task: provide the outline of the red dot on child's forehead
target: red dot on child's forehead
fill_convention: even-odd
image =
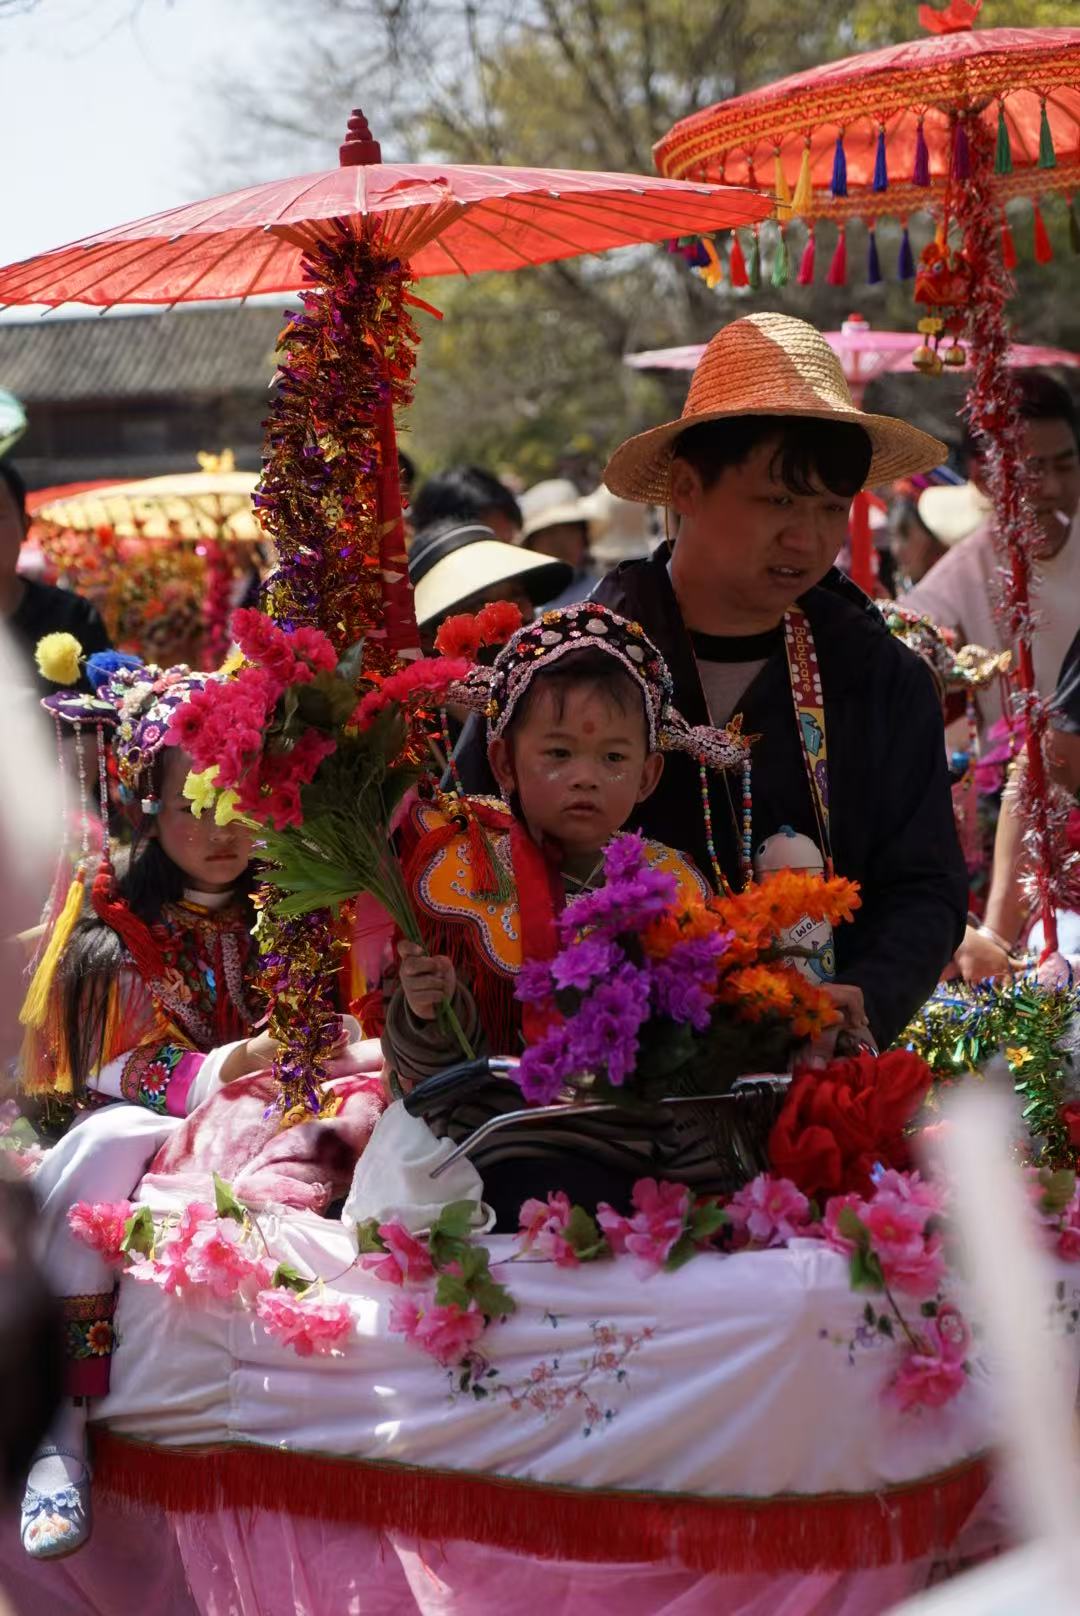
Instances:
[[[583,726],[583,730],[586,735],[590,735],[594,733],[595,729],[595,724],[589,720],[585,720]]]

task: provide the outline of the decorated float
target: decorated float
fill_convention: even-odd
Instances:
[[[387,191],[394,231],[364,222],[378,176],[366,130],[354,128],[345,182],[309,178],[301,221],[255,194],[191,210],[189,239],[169,217],[0,275],[0,296],[160,296],[181,261],[187,295],[257,289],[307,274],[302,310],[288,322],[258,504],[281,558],[265,596],[273,618],[241,614],[232,671],[170,719],[196,766],[187,787],[201,811],[253,819],[269,865],[259,928],[271,1025],[284,1047],[275,1071],[230,1086],[174,1133],[129,1202],[74,1206],[71,1228],[117,1267],[120,1294],[112,1388],[96,1411],[94,1538],[72,1559],[31,1565],[12,1538],[3,1573],[17,1601],[61,1615],[138,1607],[150,1616],[397,1610],[482,1613],[529,1602],[641,1610],[873,1613],[1003,1540],[988,1484],[996,1432],[992,1374],[956,1262],[946,1188],[913,1148],[932,1073],[913,1052],[861,1053],[791,1078],[792,1054],[829,1019],[806,936],[844,923],[859,899],[847,882],[785,867],[711,903],[682,896],[632,835],[611,844],[602,905],[590,894],[562,912],[549,978],[533,973],[523,996],[562,1019],[519,1060],[469,1061],[389,1104],[369,997],[390,925],[364,929],[370,899],[407,938],[420,928],[389,835],[425,774],[441,774],[439,711],[464,673],[459,657],[417,663],[401,544],[391,408],[406,401],[411,353],[403,243],[435,269],[465,266],[470,201],[496,189],[488,172],[461,201],[446,175],[403,172]],[[485,1146],[530,1137],[530,1130],[635,1121],[647,1137],[687,1116],[710,1137],[729,1183],[709,1195],[643,1170],[627,1206],[578,1205],[557,1190],[521,1205],[517,1227],[491,1230]],[[1071,1173],[1031,1164],[1031,1208],[1056,1268],[1046,1307],[1063,1359],[1075,1359],[1080,1303],[1080,1205]],[[566,175],[545,177],[533,238],[518,211],[525,180],[505,177],[501,235],[478,202],[475,239],[499,261],[566,250],[587,206]],[[603,177],[600,242],[671,234],[670,202],[698,229],[726,205],[764,213],[757,199],[688,187],[648,218],[638,184]],[[478,1127],[437,1140],[422,1117],[480,1075],[511,1100]],[[501,829],[432,784],[416,807],[488,851],[495,911]],[[348,1076],[334,1076],[342,961],[351,934],[353,967]],[[29,1173],[38,1148],[12,1123],[7,1154]]]

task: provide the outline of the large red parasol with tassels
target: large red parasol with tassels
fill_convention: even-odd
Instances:
[[[418,649],[401,514],[394,411],[410,402],[416,334],[409,313],[413,277],[513,269],[585,253],[755,222],[771,212],[772,200],[742,188],[630,175],[530,169],[384,164],[362,112],[352,113],[338,168],[235,192],[155,215],[0,270],[0,304],[163,304],[301,290],[301,309],[286,320],[256,507],[279,557],[265,593],[269,610],[287,625],[317,625],[341,652],[363,638],[365,672],[384,673]],[[277,1067],[285,1104],[319,1109],[319,1085],[336,1036],[336,940],[327,914],[285,919],[267,909],[260,922],[273,1033],[285,1047]]]
[[[915,298],[926,310],[913,363],[930,373],[971,360],[966,412],[981,441],[1004,573],[1000,619],[1016,650],[1018,707],[1026,733],[1028,830],[1048,953],[1056,951],[1055,908],[1069,905],[1074,856],[1065,849],[1066,804],[1051,795],[1043,751],[1049,712],[1034,682],[1030,583],[1042,538],[1027,494],[1017,394],[1007,366],[1010,337],[1004,314],[1017,249],[1003,208],[1016,196],[1032,198],[1035,257],[1043,262],[1053,253],[1040,204],[1064,192],[1071,243],[1080,249],[1072,192],[1080,183],[1080,27],[973,30],[982,0],[952,0],[942,9],[918,8],[929,37],[831,63],[700,111],[677,123],[653,150],[664,175],[759,182],[772,177],[779,204],[771,283],[782,287],[792,276],[788,234],[796,217],[807,231],[795,280],[807,285],[815,278],[817,224],[834,223],[837,239],[826,278],[834,285],[847,282],[847,221],[862,217],[868,224],[867,280],[883,279],[874,225],[884,214],[899,218],[903,227],[897,273],[915,279]],[[761,284],[761,252],[756,229],[748,267],[735,234],[728,271],[734,284]],[[929,212],[936,228],[917,273],[906,226],[915,212]],[[724,271],[714,243],[679,243],[707,280],[715,284]]]

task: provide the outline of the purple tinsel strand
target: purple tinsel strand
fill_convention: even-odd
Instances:
[[[886,140],[884,126],[879,129],[872,186],[873,192],[882,192],[888,189],[888,178],[886,156]]]
[[[834,154],[834,159],[831,182],[831,192],[834,197],[844,197],[848,194],[846,157],[843,142],[842,130],[837,137]]]
[[[900,280],[906,280],[914,277],[915,269],[912,249],[908,227],[903,227],[897,262],[897,275]]]
[[[962,120],[958,120],[954,129],[952,160],[952,178],[959,180],[969,179],[971,170],[969,141],[966,126]]]
[[[867,279],[868,284],[879,284],[882,279],[875,229],[869,229],[868,234],[868,246]]]
[[[929,154],[921,121],[917,129],[916,146],[912,179],[913,184],[922,187],[926,187],[930,185]]]

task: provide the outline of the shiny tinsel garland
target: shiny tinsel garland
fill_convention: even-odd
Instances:
[[[285,626],[318,625],[341,652],[364,638],[364,672],[387,673],[417,648],[400,508],[393,411],[410,403],[416,333],[405,307],[407,269],[367,236],[357,238],[343,222],[333,222],[334,238],[314,244],[304,262],[311,283],[282,333],[277,389],[267,427],[267,451],[255,505],[278,550],[278,565],[265,586],[265,609]],[[274,915],[272,899],[264,892],[257,931],[263,958],[261,985],[270,1002],[270,1031],[284,1048],[276,1067],[284,1112],[319,1110],[328,1057],[338,1030],[336,980],[344,945],[327,911],[289,920]]]
[[[940,987],[901,1036],[900,1044],[915,1051],[930,1065],[938,1082],[950,1083],[982,1070],[992,1057],[1003,1054],[1022,1104],[1022,1114],[1033,1139],[1033,1156],[1042,1166],[1077,1167],[1078,1149],[1070,1141],[1068,1124],[1062,1108],[1079,1097],[1080,1078],[1067,1045],[1072,1024],[1080,1014],[1080,987],[1046,987],[1028,972],[1009,983],[983,983],[973,986],[950,982]]]
[[[956,218],[964,233],[964,251],[973,271],[967,330],[971,353],[971,381],[964,409],[979,441],[988,489],[995,511],[994,534],[1001,562],[998,615],[1008,640],[1016,644],[1021,687],[1015,706],[1024,724],[1028,757],[1028,777],[1023,798],[1027,845],[1033,870],[1031,885],[1049,937],[1055,909],[1066,906],[1071,880],[1071,860],[1064,847],[1064,817],[1051,802],[1045,754],[1047,707],[1034,688],[1031,645],[1033,628],[1030,594],[1041,531],[1029,496],[1017,386],[1008,366],[1009,332],[1004,313],[1010,286],[1000,250],[1000,206],[992,197],[994,142],[978,117],[965,120],[970,153],[970,177],[955,189]]]

